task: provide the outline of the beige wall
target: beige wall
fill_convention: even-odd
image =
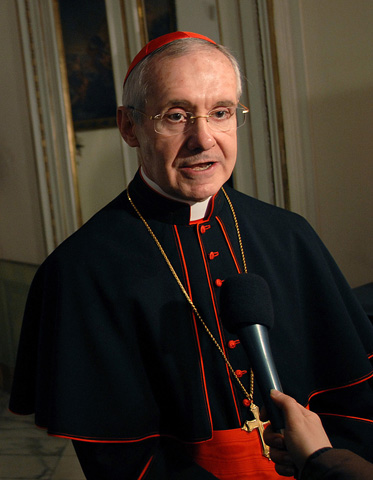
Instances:
[[[77,168],[79,195],[83,223],[87,221],[90,217],[103,207],[119,194],[124,189],[126,185],[121,153],[120,136],[117,128],[110,128],[77,132],[76,139],[82,146],[76,160],[77,164]]]
[[[310,121],[310,130],[315,176],[315,192],[318,220],[317,230],[353,287],[373,280],[373,259],[372,250],[373,228],[372,209],[373,175],[373,65],[372,56],[373,34],[373,2],[369,0],[301,0],[300,4]]]

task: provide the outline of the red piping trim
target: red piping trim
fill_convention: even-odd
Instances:
[[[212,214],[213,210],[214,212],[214,207],[215,199],[217,194],[216,194],[211,197],[209,206],[208,207],[208,216],[205,218],[200,219],[192,221],[189,222],[189,225],[196,225],[210,221]]]
[[[232,257],[236,266],[237,271],[238,273],[242,273],[241,269],[239,265],[238,261],[232,246],[226,230],[225,226],[222,221],[219,217],[215,217],[218,222],[220,226],[224,236],[227,243]]]
[[[54,437],[67,439],[87,442],[88,443],[136,443],[141,442],[148,439],[153,438],[161,437],[160,433],[136,439],[126,439],[128,440],[120,439],[111,440],[103,439],[94,439],[89,437],[83,436],[74,436],[67,434],[60,433],[60,434],[49,432],[48,431],[48,435]],[[46,430],[46,427],[41,427],[37,425],[37,427]]]
[[[354,420],[371,423],[373,424],[373,420],[357,417],[346,415],[335,414],[329,413],[318,413],[319,416],[329,416],[336,417],[347,418],[353,420]]]
[[[341,386],[331,388],[318,391],[315,392],[310,395],[308,399],[308,404],[309,404],[312,398],[317,395],[328,392],[342,389],[351,387],[357,385],[366,381],[373,377],[373,371],[368,374],[358,379],[352,383]]]
[[[210,404],[207,391],[206,378],[201,347],[198,335],[197,320],[193,310],[192,313],[194,323],[195,335],[198,347],[200,358],[201,374],[203,385],[204,385],[205,395],[210,420],[211,428],[212,430],[212,416]],[[186,279],[188,293],[191,299],[192,299],[191,287],[185,258],[178,230],[176,225],[174,225],[174,229],[181,257],[181,261],[183,270],[185,275],[185,281]]]
[[[31,411],[27,410],[26,412],[18,412],[11,410],[8,406],[8,412],[10,412],[10,413],[15,415],[22,416],[30,415],[34,413],[36,412],[33,410]]]
[[[154,457],[155,456],[151,456],[144,468],[139,477],[138,476],[138,480],[141,480],[143,478],[147,471]]]
[[[228,356],[224,345],[223,337],[220,324],[219,317],[217,309],[215,293],[211,283],[211,276],[208,263],[207,264],[206,257],[207,255],[201,240],[201,234],[198,228],[197,233],[198,240],[202,254],[207,279],[211,298],[214,310],[216,324],[218,329],[221,347],[225,355]],[[226,364],[226,369],[229,383],[230,385],[232,396],[236,410],[237,417],[239,422],[242,423],[240,414],[236,399],[235,392],[232,382],[230,371]]]
[[[187,444],[194,445],[206,442],[211,440],[212,436],[198,440],[180,440],[180,438],[174,435],[162,434],[158,433],[153,435],[149,435],[144,437],[132,439],[124,440],[108,440],[101,438],[94,439],[82,436],[83,437],[79,437],[66,434],[59,434],[55,433],[47,432],[48,436],[52,437],[63,438],[70,440],[76,440],[81,442],[92,443],[136,443],[141,442],[150,438],[170,438],[174,440],[181,441]],[[46,430],[48,428],[36,425],[36,427]]]
[[[193,222],[190,224],[198,223],[196,224],[200,223],[207,222],[211,220],[212,214],[214,210],[215,201],[217,194],[216,192],[216,194],[212,196],[210,201],[209,210],[208,216],[204,219],[200,220],[195,221],[197,222]]]
[[[49,432],[46,433],[50,436],[67,439],[87,442],[88,443],[136,443],[144,441],[153,438],[170,438],[175,440],[180,441],[179,437],[169,434],[158,434],[148,435],[140,438],[128,439],[122,439],[108,440],[103,438],[99,438],[95,439],[83,436],[74,436],[67,434],[60,434]],[[192,444],[196,444],[203,443],[211,439],[212,437],[211,435],[210,437],[201,439],[186,441],[188,440],[181,440],[183,443]],[[47,427],[41,427],[37,425],[36,427],[47,431]]]

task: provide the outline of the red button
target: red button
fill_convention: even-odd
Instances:
[[[231,349],[233,349],[241,342],[238,340],[230,340],[228,343],[228,347]]]
[[[217,287],[221,287],[223,283],[223,280],[219,279],[217,279],[215,280],[215,284]]]
[[[245,370],[239,370],[239,369],[235,371],[235,375],[236,374],[238,378],[240,378],[248,372]]]
[[[245,407],[249,407],[251,405],[251,401],[249,399],[245,398],[242,402]]]
[[[200,228],[200,232],[203,234],[209,229],[211,228],[211,225],[202,225]]]
[[[219,256],[219,252],[210,252],[209,255],[209,259],[212,260],[218,256]]]

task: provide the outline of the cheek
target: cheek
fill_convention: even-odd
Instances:
[[[225,142],[221,144],[221,147],[224,155],[229,164],[233,163],[236,161],[237,151],[237,140],[236,136],[234,136],[230,138],[227,138]]]
[[[171,179],[174,174],[174,161],[177,155],[178,150],[173,148],[171,145],[163,141],[152,141],[148,140],[141,151],[142,159],[142,163],[149,176],[153,181],[160,182],[166,179]]]
[[[171,169],[175,164],[176,159],[178,158],[181,146],[179,142],[172,141],[168,140],[160,139],[161,140],[154,143],[154,151],[156,158],[156,162],[159,167],[166,169]]]

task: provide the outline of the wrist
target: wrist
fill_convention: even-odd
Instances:
[[[317,450],[310,455],[308,457],[304,463],[301,469],[299,469],[299,475],[295,477],[298,479],[301,479],[304,471],[307,469],[307,465],[313,460],[325,452],[333,448],[334,447],[328,446],[327,447],[323,447]]]

